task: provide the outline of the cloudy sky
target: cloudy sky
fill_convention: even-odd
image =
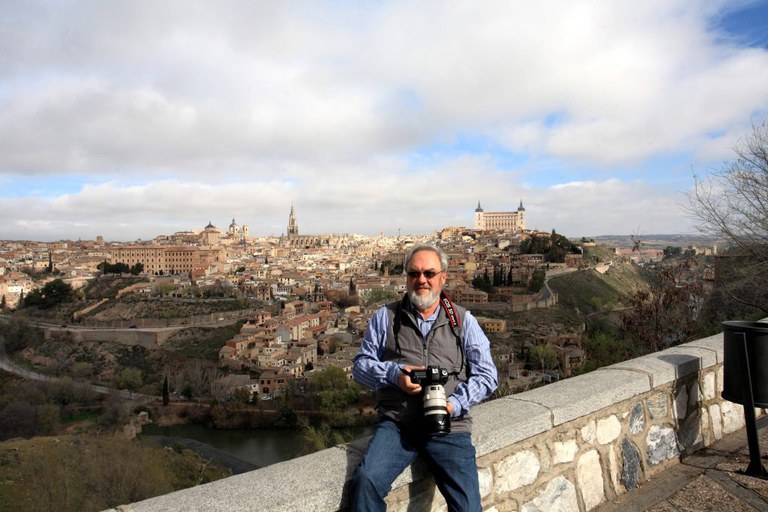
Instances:
[[[768,1],[719,0],[465,1],[199,1],[129,0],[55,1],[3,0],[0,21],[0,239],[76,239],[137,240],[213,224],[224,230],[234,218],[257,235],[283,234],[293,204],[301,233],[422,234],[448,226],[471,226],[478,200],[486,211],[514,211],[522,199],[530,227],[571,235],[693,233],[692,221],[681,211],[694,174],[708,174],[733,156],[732,148],[768,111]]]

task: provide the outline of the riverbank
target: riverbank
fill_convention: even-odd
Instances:
[[[254,466],[252,469],[263,467],[295,458],[304,454],[303,449],[305,445],[305,431],[298,429],[278,429],[274,428],[234,429],[227,430],[210,428],[200,424],[187,423],[170,426],[146,425],[139,437],[164,446],[171,446],[175,443],[180,443],[199,453],[206,460],[211,460],[229,469],[235,474],[250,470],[248,464]],[[374,427],[366,426],[340,430],[338,438],[348,441],[371,435]]]
[[[234,456],[231,454],[217,449],[205,443],[193,439],[171,436],[141,435],[141,439],[158,446],[165,447],[172,447],[175,445],[182,445],[191,450],[197,453],[206,461],[210,461],[219,466],[228,469],[234,475],[243,473],[257,469],[262,467]]]

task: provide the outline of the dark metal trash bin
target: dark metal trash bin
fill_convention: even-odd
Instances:
[[[745,396],[744,379],[750,377],[754,407],[768,407],[768,323],[743,321],[728,321],[722,323],[724,330],[724,379],[722,397],[726,400],[744,405],[749,402],[749,397]],[[746,341],[746,359],[743,353]],[[749,367],[747,372],[747,363]]]
[[[768,323],[741,321],[723,322],[724,332],[724,378],[722,398],[743,405],[750,456],[750,464],[743,473],[768,480],[768,472],[762,464],[755,412],[755,407],[768,407]]]

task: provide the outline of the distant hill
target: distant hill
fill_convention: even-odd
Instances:
[[[628,263],[619,263],[611,266],[604,275],[594,270],[585,270],[562,275],[549,280],[549,287],[559,295],[559,306],[571,309],[577,308],[582,314],[588,314],[610,310],[615,308],[622,307],[625,297],[638,290],[646,287],[648,274],[642,267]]]
[[[588,238],[598,243],[614,247],[631,248],[634,246],[632,236],[640,237],[645,248],[654,248],[663,249],[669,246],[686,248],[691,245],[703,247],[711,247],[715,245],[719,247],[724,246],[724,242],[715,238],[705,236],[698,234],[644,234],[640,233],[639,235],[602,235]]]

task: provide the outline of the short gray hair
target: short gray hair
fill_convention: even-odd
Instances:
[[[416,244],[407,251],[404,262],[404,272],[408,271],[410,261],[415,253],[422,251],[430,251],[435,253],[439,258],[441,266],[441,271],[448,271],[448,258],[445,252],[441,249],[431,244]]]

